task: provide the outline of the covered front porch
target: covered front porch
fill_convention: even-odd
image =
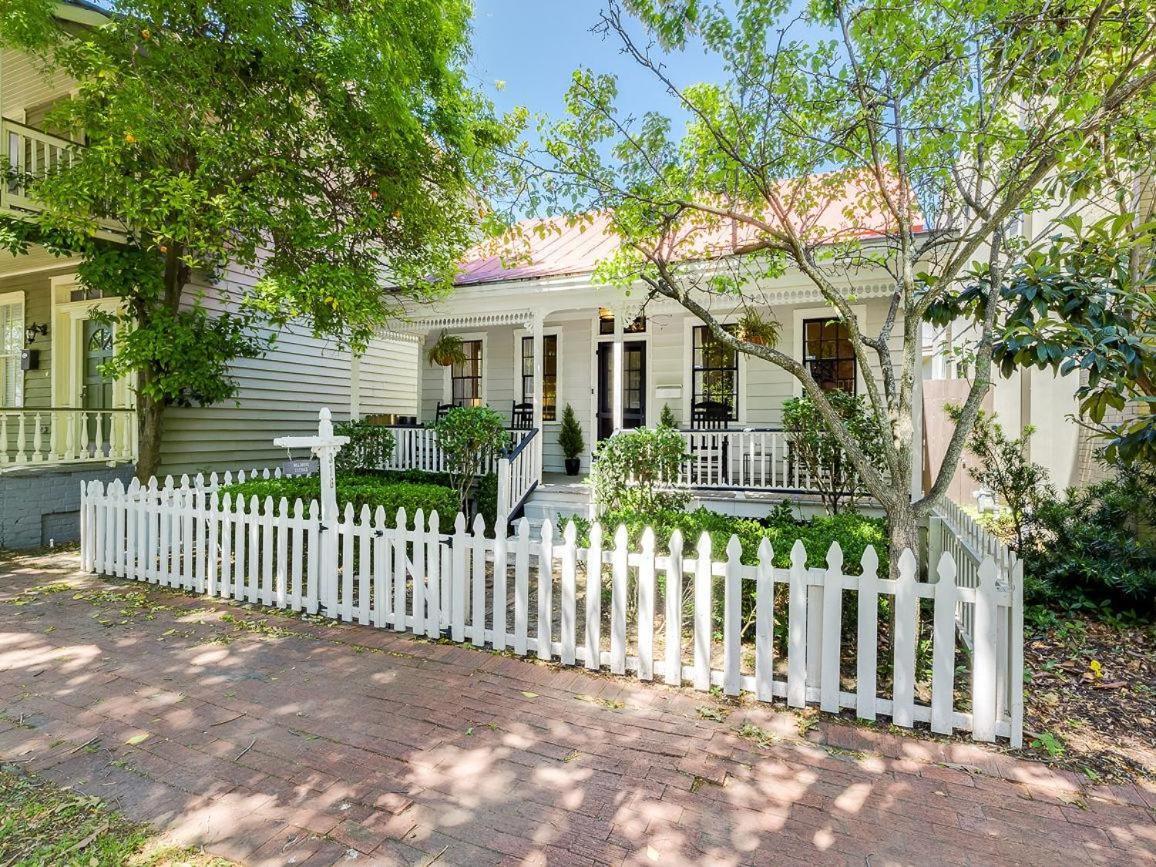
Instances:
[[[117,299],[104,298],[79,286],[74,267],[62,267],[34,248],[28,256],[4,259],[0,269],[0,472],[94,464],[110,466],[135,463],[137,452],[136,412],[128,382],[110,379],[101,368],[113,353],[115,325],[100,316],[116,309]]]

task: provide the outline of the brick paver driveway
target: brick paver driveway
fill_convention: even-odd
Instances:
[[[701,694],[603,677],[361,627],[309,622],[137,585],[78,577],[71,556],[0,562],[0,758],[112,802],[130,817],[151,821],[181,842],[201,843],[211,852],[250,863],[427,863],[477,865],[501,862],[784,863],[1152,862],[1156,851],[1153,792],[1130,786],[1084,792],[1068,776],[979,747],[902,737],[750,704],[728,708]]]

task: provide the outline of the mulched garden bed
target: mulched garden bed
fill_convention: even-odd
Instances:
[[[1025,650],[1025,669],[1030,678],[1025,685],[1025,747],[1045,760],[1082,772],[1093,782],[1130,780],[1140,776],[1156,780],[1156,625],[1122,626],[1086,619],[1072,619],[1040,631],[1029,629]]]

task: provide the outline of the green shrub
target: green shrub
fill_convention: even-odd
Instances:
[[[461,510],[467,512],[470,492],[489,457],[502,451],[509,445],[503,417],[491,408],[484,406],[469,407],[454,407],[435,423],[437,442],[445,457],[452,488],[457,492]]]
[[[1156,538],[1152,537],[1156,521],[1156,479],[1152,472],[1122,469],[1118,478],[1081,489],[1069,489],[1062,499],[1041,500],[1029,524],[1024,548],[1025,598],[1030,603],[1070,610],[1083,610],[1094,613],[1130,610],[1149,620],[1156,612]]]
[[[808,472],[830,514],[836,515],[844,502],[854,509],[860,490],[854,466],[820,414],[813,400],[807,394],[783,402],[783,427],[791,436],[791,454]],[[827,398],[843,421],[843,425],[869,460],[878,467],[883,465],[882,432],[863,399],[838,389],[827,392]]]
[[[482,515],[486,523],[487,531],[491,532],[496,521],[497,505],[497,474],[490,473],[478,480],[474,492],[474,502],[475,512]],[[451,487],[451,481],[448,473],[440,473],[417,470],[399,470],[397,471],[379,471],[372,474],[377,477],[395,482],[410,482],[422,484],[430,484]],[[443,522],[443,530],[453,526]],[[457,509],[453,513],[455,517]]]
[[[393,432],[387,427],[363,421],[351,421],[335,424],[335,434],[350,437],[350,442],[338,451],[335,460],[335,465],[337,473],[352,473],[362,469],[373,469],[387,464],[393,453],[395,446],[395,438]]]
[[[678,420],[669,404],[664,403],[660,415],[659,422],[659,426],[678,429],[679,425]]]
[[[443,485],[390,480],[374,475],[338,475],[336,486],[337,502],[340,509],[344,510],[346,503],[352,503],[358,513],[365,504],[374,512],[379,505],[385,510],[387,521],[392,526],[398,508],[404,508],[411,519],[418,508],[423,509],[427,515],[433,511],[438,511],[442,527],[451,526],[457,511],[457,496],[453,490]],[[284,496],[291,504],[299,497],[305,504],[320,497],[320,482],[317,476],[274,479],[257,479],[223,487],[218,491],[222,495],[243,496],[247,504],[254,495],[263,504],[267,496],[272,498],[276,504]]]
[[[677,430],[661,426],[656,428],[641,428],[619,432],[600,442],[595,453],[591,476],[595,501],[599,514],[633,511],[646,514],[681,509],[689,500],[689,493],[685,488],[673,488],[670,481],[676,479],[679,468],[686,456],[683,439]]]
[[[884,520],[847,512],[834,516],[817,516],[808,521],[793,521],[789,508],[776,510],[770,517],[763,519],[743,518],[715,513],[703,508],[690,512],[670,510],[651,512],[630,510],[608,513],[601,519],[606,539],[611,536],[619,524],[626,526],[631,546],[636,548],[647,525],[654,529],[659,553],[667,553],[670,535],[677,529],[683,533],[685,553],[694,550],[702,533],[709,533],[712,544],[712,557],[717,560],[725,559],[724,551],[732,534],[737,535],[742,546],[742,563],[756,564],[758,548],[763,537],[771,541],[776,567],[790,566],[790,552],[796,540],[802,540],[807,551],[807,565],[817,567],[825,566],[827,552],[832,542],[838,542],[844,554],[844,572],[858,574],[860,560],[867,545],[873,545],[880,560],[879,575],[884,578],[888,573],[886,524]],[[575,519],[582,544],[588,544],[590,521]]]

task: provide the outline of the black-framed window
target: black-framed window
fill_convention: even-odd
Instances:
[[[543,336],[543,392],[542,415],[543,421],[557,421],[557,381],[558,337],[552,334]],[[533,402],[534,366],[533,340],[531,336],[522,337],[521,402]]]
[[[819,318],[803,320],[803,360],[813,378],[825,390],[841,389],[855,395],[857,388],[857,367],[847,325],[839,320]]]
[[[482,380],[483,344],[481,340],[466,340],[461,344],[467,360],[461,363],[454,363],[451,367],[451,389],[452,403],[461,406],[477,406],[482,404]]]
[[[726,420],[733,421],[738,419],[739,375],[738,352],[717,339],[707,326],[695,326],[692,331],[692,369],[691,373],[692,395],[692,408],[704,402],[725,405],[728,409]],[[724,326],[727,331],[733,333],[736,326]]]

